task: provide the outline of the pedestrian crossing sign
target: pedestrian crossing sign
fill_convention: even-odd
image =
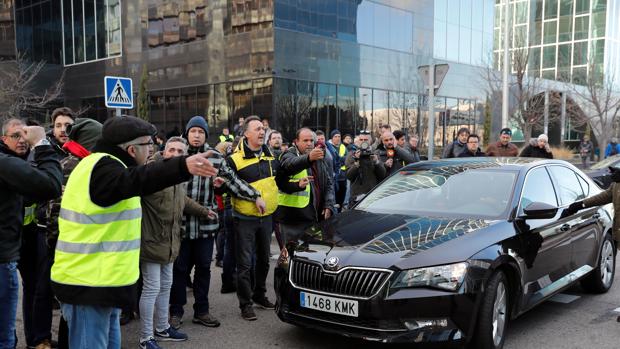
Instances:
[[[105,104],[107,108],[128,109],[133,109],[133,103],[132,80],[129,78],[123,77],[105,76],[104,82],[105,88]]]

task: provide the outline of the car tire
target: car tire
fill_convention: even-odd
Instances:
[[[509,284],[506,275],[501,271],[497,271],[489,279],[481,304],[478,322],[473,340],[473,344],[472,348],[481,349],[498,349],[502,348],[504,344],[508,320],[509,320],[510,309]]]
[[[616,250],[614,243],[610,234],[606,234],[603,240],[601,251],[596,268],[588,275],[581,280],[582,287],[587,291],[591,293],[605,293],[612,287],[615,271],[616,263],[615,258]]]

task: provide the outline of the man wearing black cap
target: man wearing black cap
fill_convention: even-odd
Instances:
[[[144,165],[156,130],[149,123],[134,117],[111,117],[103,124],[102,137],[97,143],[92,154],[81,160],[69,177],[62,200],[58,222],[59,233],[51,275],[52,287],[61,304],[62,312],[69,325],[69,347],[74,348],[90,347],[97,348],[120,348],[120,332],[119,319],[121,308],[131,306],[135,300],[135,286],[139,273],[138,266],[140,250],[141,215],[140,196],[151,194],[189,179],[190,175],[215,176],[215,170],[205,154],[178,157]]]
[[[519,150],[517,146],[511,142],[512,131],[508,128],[503,128],[500,132],[499,142],[494,143],[489,145],[486,152],[487,156],[496,157],[514,157],[518,156]]]

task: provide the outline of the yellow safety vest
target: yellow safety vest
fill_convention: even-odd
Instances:
[[[59,226],[59,235],[55,253],[55,262],[51,271],[51,279],[56,283],[75,286],[98,287],[120,287],[134,284],[138,280],[139,272],[140,239],[142,210],[139,196],[123,200],[109,207],[101,207],[91,201],[89,190],[91,174],[96,164],[104,157],[108,156],[122,163],[118,158],[104,153],[93,153],[81,161],[70,175],[62,199],[58,222]]]
[[[220,142],[233,142],[234,140],[233,136],[231,135],[225,136],[227,135],[220,135],[219,138]]]
[[[24,208],[24,215],[23,226],[26,226],[34,222],[36,222],[36,209],[37,205],[35,204],[31,204],[33,205]]]
[[[346,147],[345,145],[341,143],[339,146],[339,156],[342,158],[344,158],[346,154]],[[341,170],[345,171],[347,166],[343,165],[341,166]]]
[[[306,184],[305,190],[296,192],[291,194],[285,193],[280,190],[278,197],[278,205],[296,208],[303,208],[307,206],[310,202],[310,184]],[[290,182],[299,182],[300,179],[308,176],[307,170],[304,170],[290,177]]]
[[[244,158],[244,151],[238,150],[230,156],[235,165],[238,176],[240,172],[248,173],[252,173],[252,177],[257,179],[253,181],[249,176],[239,176],[261,193],[261,198],[266,202],[266,211],[261,215],[254,202],[248,201],[231,196],[231,203],[235,211],[247,216],[261,217],[270,215],[277,209],[278,203],[278,190],[272,166],[272,162],[276,159],[272,156],[261,153],[260,157]],[[259,176],[261,160],[268,162],[269,172],[266,176]]]

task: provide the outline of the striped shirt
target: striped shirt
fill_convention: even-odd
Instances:
[[[238,198],[254,202],[261,194],[246,182],[238,177],[234,171],[230,168],[221,153],[220,153],[206,144],[202,147],[198,148],[190,147],[188,151],[190,155],[203,152],[212,151],[213,153],[209,160],[218,171],[218,177],[225,179],[224,189],[227,193]],[[213,182],[214,177],[207,178],[196,176],[192,176],[188,183],[187,190],[187,195],[191,198],[205,207],[217,212],[217,205],[215,197]],[[185,231],[182,238],[193,239],[211,237],[219,230],[219,223],[217,218],[204,218],[188,215],[184,215],[184,222]]]

